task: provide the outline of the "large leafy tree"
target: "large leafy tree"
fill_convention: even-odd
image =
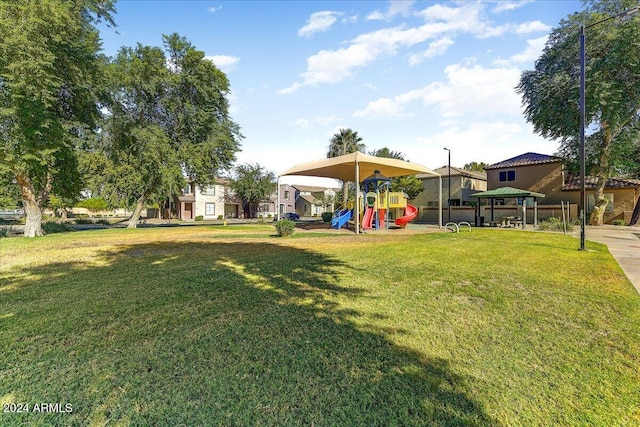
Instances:
[[[362,142],[363,139],[357,134],[359,133],[349,128],[347,129],[341,129],[331,137],[329,147],[328,146],[327,158],[331,158],[349,154],[359,151],[364,153],[366,146]],[[349,193],[349,186],[348,182],[344,182],[342,191],[343,199],[343,203],[346,207]]]
[[[42,208],[47,204],[50,193],[54,192],[61,197],[71,197],[79,192],[81,185],[77,169],[76,144],[94,131],[98,115],[96,91],[100,75],[99,58],[100,42],[97,29],[93,25],[101,18],[113,24],[111,15],[114,11],[112,0],[1,0],[0,5],[0,170],[10,171],[19,187],[26,216],[24,235],[30,237],[41,236]]]
[[[111,96],[104,134],[106,141],[101,148],[108,154],[106,164],[111,174],[101,186],[112,195],[105,195],[108,200],[120,199],[135,206],[128,227],[136,228],[142,208],[150,201],[176,192],[183,186],[185,177],[203,186],[212,184],[221,171],[230,169],[238,150],[241,137],[238,125],[230,118],[227,96],[230,91],[227,77],[185,38],[175,34],[163,36],[164,48],[138,45],[134,48],[124,46],[108,67],[109,89]]]
[[[402,192],[406,193],[409,199],[415,199],[424,189],[422,181],[414,175],[407,175],[409,176],[395,177],[391,179],[391,191]],[[378,157],[392,158],[405,161],[405,157],[403,153],[394,151],[384,146],[383,148],[372,151],[368,154]]]
[[[596,177],[595,206],[591,214],[590,223],[595,225],[602,224],[607,201],[603,195],[607,178],[635,167],[624,154],[637,143],[639,124],[640,98],[640,20],[637,16],[627,20],[614,19],[595,25],[587,30],[586,56],[586,121],[593,132],[586,138],[587,164],[587,173]],[[522,96],[526,119],[533,124],[536,132],[547,138],[560,140],[560,151],[575,171],[578,158],[580,125],[579,106],[579,37],[581,24],[587,26],[617,14],[629,7],[637,6],[637,2],[629,0],[597,0],[585,2],[585,11],[570,16],[551,32],[542,56],[536,61],[534,70],[523,72],[516,90]]]
[[[245,209],[245,215],[254,218],[256,214],[258,204],[268,199],[277,190],[276,177],[274,173],[257,164],[252,164],[248,163],[239,165],[234,168],[234,176],[230,182],[230,189],[234,192],[236,197],[241,200]]]

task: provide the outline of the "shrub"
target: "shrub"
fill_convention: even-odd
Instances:
[[[109,220],[105,219],[100,219],[93,222],[96,224],[107,225],[111,225],[111,222]]]
[[[329,222],[331,221],[333,217],[333,213],[331,212],[325,212],[321,214],[322,218],[324,222]]]
[[[94,224],[94,222],[90,219],[80,218],[78,218],[74,220],[75,224],[79,225],[90,224]]]
[[[541,220],[538,225],[538,229],[545,231],[564,232],[564,228],[563,224],[560,218],[550,217],[545,220]],[[573,230],[573,226],[569,222],[566,228],[568,232]]]
[[[43,233],[47,234],[60,233],[74,231],[71,225],[64,223],[50,222],[46,222],[42,224]]]
[[[0,238],[3,237],[9,237],[10,235],[17,234],[17,231],[13,226],[9,225],[7,226],[0,226]]]
[[[295,226],[295,222],[287,219],[283,219],[276,222],[275,226],[277,233],[279,237],[288,237],[294,233]]]
[[[195,217],[195,221],[201,221],[203,220],[203,216],[201,215],[199,215]]]
[[[223,220],[223,215],[218,215],[217,219],[219,220]]]
[[[613,221],[613,225],[619,226],[623,226],[625,225],[625,221],[622,219],[617,219]]]

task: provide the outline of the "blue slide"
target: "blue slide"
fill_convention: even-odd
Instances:
[[[341,211],[336,211],[335,217],[332,220],[332,228],[336,229],[340,229],[342,227],[350,220],[352,215],[352,211],[348,209],[345,209]]]

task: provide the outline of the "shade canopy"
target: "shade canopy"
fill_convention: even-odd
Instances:
[[[360,152],[356,152],[350,154],[306,163],[295,166],[279,174],[279,176],[297,175],[323,177],[338,179],[344,181],[356,182],[362,177],[366,177],[373,174],[377,171],[388,177],[393,177],[418,174],[419,173],[431,174],[435,176],[440,176],[439,174],[421,165],[396,159],[371,156]],[[356,166],[360,169],[356,172]]]
[[[518,189],[510,187],[503,187],[491,190],[472,194],[471,193],[471,197],[480,198],[515,198],[526,197],[543,198],[546,196],[544,194],[531,191]]]

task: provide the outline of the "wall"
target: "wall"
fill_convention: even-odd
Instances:
[[[487,188],[490,190],[503,187],[511,187],[545,194],[545,198],[539,201],[539,205],[552,205],[557,204],[566,199],[562,191],[563,179],[563,175],[562,171],[563,167],[561,162],[555,162],[508,168],[493,169],[487,170]],[[499,173],[508,170],[516,170],[515,181],[499,181]]]
[[[606,212],[604,218],[604,222],[610,224],[617,219],[621,219],[625,221],[625,225],[629,223],[637,198],[640,197],[639,190],[632,188],[626,188],[622,189],[605,189],[605,194],[613,194],[613,212]],[[580,195],[580,191],[564,191],[563,194],[564,199],[576,204],[579,204]],[[589,189],[586,191],[587,197],[593,196],[594,191]]]

